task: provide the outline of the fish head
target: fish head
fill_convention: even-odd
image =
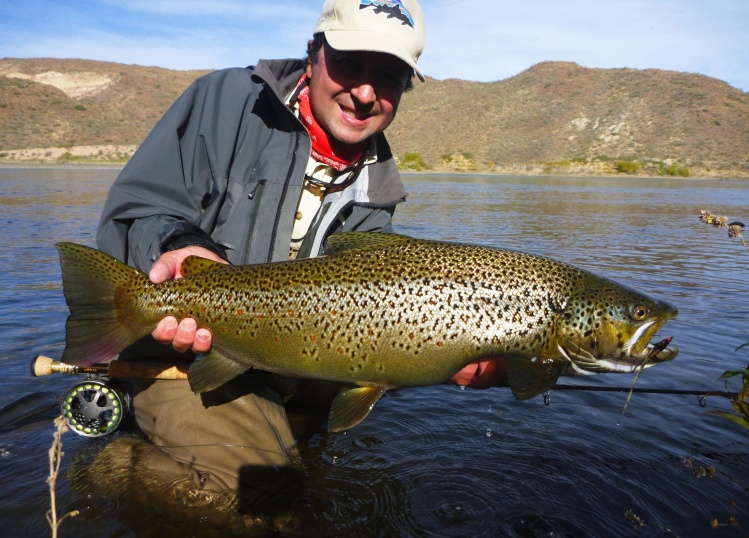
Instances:
[[[566,374],[579,375],[618,372],[632,372],[639,368],[652,366],[675,358],[678,352],[677,347],[668,347],[670,339],[654,344],[650,341],[668,320],[677,317],[678,310],[669,303],[655,299],[610,281],[591,275],[582,282],[566,304],[560,317],[557,329],[557,347],[569,364]]]

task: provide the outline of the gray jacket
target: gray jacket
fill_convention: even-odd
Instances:
[[[226,69],[197,79],[164,115],[116,179],[105,204],[97,234],[98,248],[146,272],[162,252],[190,245],[203,245],[237,265],[288,259],[292,229],[310,150],[310,139],[303,125],[282,101],[300,77],[305,63],[300,60],[260,61],[256,67]],[[307,257],[318,255],[325,236],[337,231],[392,231],[392,214],[406,194],[389,147],[383,135],[376,138],[378,161],[364,168],[354,185],[326,197],[298,256]]]

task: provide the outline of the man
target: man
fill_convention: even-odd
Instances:
[[[115,181],[105,206],[96,240],[101,249],[147,272],[154,283],[180,277],[180,263],[190,254],[234,264],[271,262],[319,255],[324,238],[337,231],[393,232],[392,213],[406,195],[383,131],[393,122],[402,95],[414,74],[424,80],[416,64],[424,45],[424,20],[417,1],[326,0],[305,60],[260,61],[255,67],[219,71],[198,79],[165,114]],[[297,391],[298,385],[290,380],[240,377],[211,392],[196,396],[184,381],[157,381],[133,388],[133,408],[139,426],[163,451],[150,450],[138,463],[160,473],[189,477],[199,486],[233,493],[249,485],[267,468],[287,465],[294,440],[283,405],[285,398]],[[166,318],[154,329],[153,338],[181,352],[203,353],[211,348],[211,334],[190,319]],[[485,386],[494,379],[494,360],[468,366],[453,381],[466,385]]]

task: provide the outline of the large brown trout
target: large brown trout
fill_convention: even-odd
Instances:
[[[525,399],[550,389],[560,375],[629,371],[675,358],[676,348],[654,349],[651,339],[666,321],[678,315],[676,308],[578,268],[547,258],[515,251],[411,238],[394,234],[348,233],[331,236],[323,257],[295,261],[246,266],[229,266],[196,257],[186,259],[182,267],[183,278],[153,285],[145,274],[95,249],[69,243],[56,244],[61,260],[64,294],[71,313],[66,324],[67,340],[62,361],[82,365],[106,361],[151,331],[163,316],[191,317],[213,333],[213,349],[193,362],[188,375],[195,392],[209,391],[252,368],[289,376],[330,380],[355,385],[334,399],[329,418],[329,430],[344,430],[362,421],[385,390],[398,387],[443,383],[471,361],[492,356],[505,356],[509,385],[517,398]]]

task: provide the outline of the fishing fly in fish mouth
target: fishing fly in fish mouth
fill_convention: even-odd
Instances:
[[[637,292],[632,292],[628,305],[626,301],[626,289],[618,285],[619,290],[611,296],[606,288],[602,289],[594,308],[589,308],[586,314],[573,298],[567,306],[569,313],[565,313],[559,339],[559,351],[569,362],[571,369],[568,374],[588,375],[597,373],[616,372],[626,373],[635,371],[643,365],[650,366],[673,359],[678,352],[676,348],[663,347],[658,349],[650,342],[667,320],[677,316],[677,310],[666,302],[656,302],[657,311],[653,312],[651,303],[638,302],[639,298]],[[598,332],[589,332],[590,336],[585,340],[584,332],[581,340],[581,328],[575,325],[576,321],[586,317],[585,324],[589,327],[596,327]],[[572,326],[567,325],[572,320]]]
[[[504,356],[510,386],[516,398],[527,399],[551,388],[560,375],[633,371],[675,358],[677,348],[654,349],[649,340],[678,312],[675,307],[570,265],[549,258],[508,250],[410,238],[402,235],[353,232],[330,236],[324,257],[248,266],[230,266],[195,257],[186,259],[182,268],[184,278],[153,285],[144,274],[94,249],[67,243],[58,244],[66,300],[71,312],[66,325],[67,340],[63,361],[73,364],[90,364],[108,360],[151,330],[163,316],[191,317],[214,334],[212,350],[190,366],[189,381],[196,392],[210,391],[252,368],[289,376],[335,381],[353,385],[333,401],[328,424],[331,431],[344,430],[362,421],[386,389],[443,383],[468,363],[487,357]]]

